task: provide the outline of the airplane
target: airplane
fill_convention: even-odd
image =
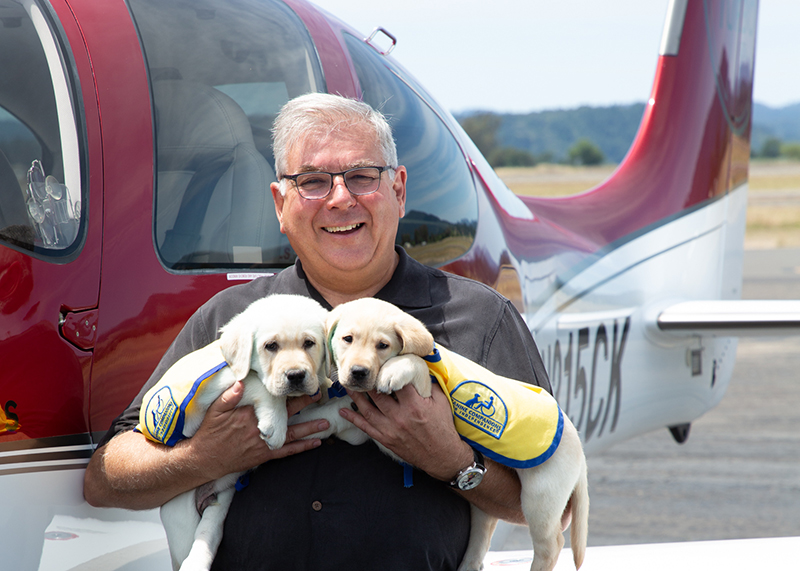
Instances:
[[[401,163],[410,170],[407,210],[396,239],[415,259],[489,284],[514,302],[535,336],[559,402],[581,432],[589,456],[639,434],[667,427],[679,443],[687,438],[690,424],[721,401],[732,374],[738,334],[799,332],[800,302],[740,301],[750,139],[757,0],[672,0],[666,22],[651,95],[630,152],[607,181],[579,195],[560,198],[519,197],[506,188],[456,121],[389,53],[396,39],[380,27],[368,39],[306,0],[0,0],[0,364],[0,500],[6,525],[0,541],[4,569],[168,569],[169,559],[157,513],[91,508],[82,497],[83,472],[98,439],[138,391],[188,317],[217,291],[290,266],[295,255],[279,229],[267,187],[275,178],[269,128],[282,103],[308,91],[325,91],[365,100],[391,118]]]

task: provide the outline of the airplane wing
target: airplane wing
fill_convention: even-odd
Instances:
[[[800,547],[800,537],[731,540],[588,547],[583,568],[593,571],[637,571],[644,569],[651,571],[700,571],[717,570],[732,571],[758,569],[766,571],[790,568]],[[532,551],[495,551],[488,554],[484,561],[484,570],[501,569],[510,571],[531,569]],[[570,549],[563,549],[554,571],[565,571],[574,570]]]
[[[724,337],[800,335],[800,300],[698,300],[679,302],[664,308],[657,313],[656,324],[660,331],[678,335],[702,335]]]

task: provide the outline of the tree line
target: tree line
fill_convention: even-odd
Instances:
[[[759,149],[751,148],[751,156],[754,157],[771,159],[782,158],[793,160],[800,160],[800,142],[785,142],[777,137],[769,137],[764,140]]]
[[[499,113],[484,111],[456,114],[456,118],[493,167],[512,166],[532,166],[539,163],[560,163],[582,165],[620,162],[627,152],[637,132],[645,107],[643,103],[603,107],[580,107],[575,109],[546,111],[523,114]],[[800,159],[800,104],[791,105],[777,110],[754,102],[751,153],[753,157]]]
[[[557,157],[554,151],[548,149],[538,153],[501,142],[498,135],[503,119],[500,115],[489,112],[481,112],[459,118],[461,125],[493,168],[508,166],[533,166],[539,163],[547,163],[562,162],[578,165],[595,165],[605,163],[605,155],[599,146],[586,137],[582,137],[569,147],[564,157]]]

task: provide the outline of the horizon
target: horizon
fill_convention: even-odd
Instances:
[[[528,111],[514,111],[508,112],[489,109],[468,109],[456,112],[451,110],[453,117],[459,117],[472,114],[481,113],[491,113],[499,115],[527,115],[537,113],[541,113],[563,111],[571,111],[585,107],[587,108],[598,109],[618,107],[624,107],[636,105],[645,105],[645,100],[628,103],[610,104],[606,105],[598,104],[599,105],[584,104],[573,107],[561,108],[544,109]],[[770,105],[754,100],[753,101],[754,106],[762,106],[774,111],[779,111],[787,108],[796,106],[800,107],[800,97],[798,101],[779,106],[778,107]]]

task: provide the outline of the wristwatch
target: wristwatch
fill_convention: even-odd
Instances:
[[[472,448],[474,456],[474,462],[469,466],[461,470],[450,484],[451,487],[464,491],[472,490],[480,484],[487,470],[484,464],[484,459],[482,454],[477,449]]]

